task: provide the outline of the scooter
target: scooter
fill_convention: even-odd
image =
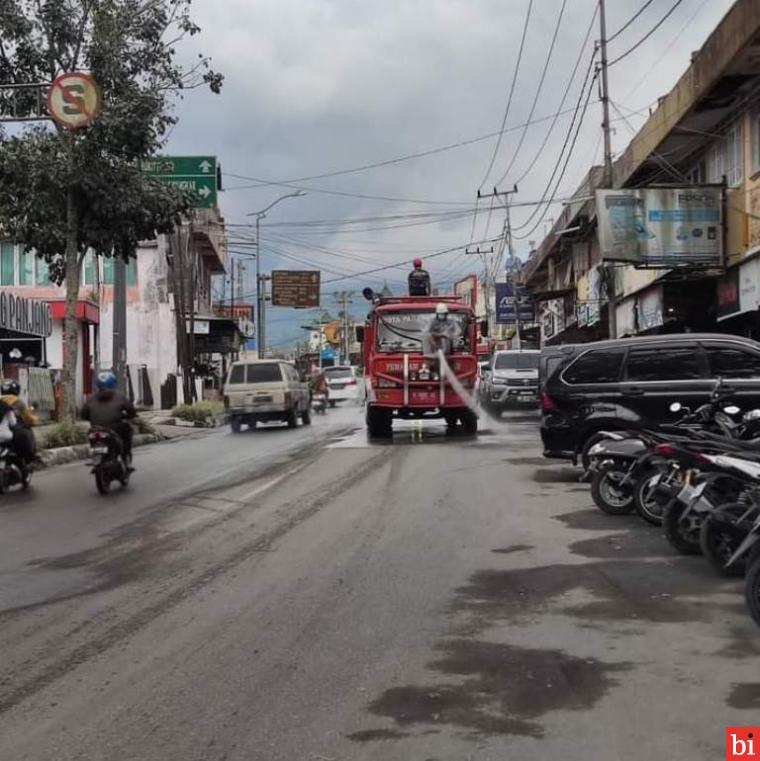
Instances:
[[[327,406],[327,396],[322,393],[314,393],[312,399],[312,407],[317,414],[326,414]]]
[[[24,462],[15,452],[12,448],[2,446],[0,449],[0,493],[4,493],[14,486],[20,485],[22,490],[26,490],[30,485],[33,472],[33,464]]]
[[[90,462],[91,472],[94,476],[97,489],[102,494],[107,494],[110,490],[111,483],[118,481],[123,487],[127,486],[132,472],[131,463],[126,461],[122,454],[122,442],[115,432],[108,429],[96,429],[91,431],[88,436],[90,451]]]

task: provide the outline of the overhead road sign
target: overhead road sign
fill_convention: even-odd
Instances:
[[[272,270],[271,277],[272,305],[300,308],[318,307],[320,303],[320,271]]]
[[[151,158],[142,163],[142,170],[147,174],[158,177],[166,182],[195,193],[196,199],[194,205],[198,208],[211,208],[217,205],[219,186],[218,182],[217,159],[213,156],[167,156]]]
[[[89,125],[97,116],[100,111],[102,102],[100,89],[92,75],[82,72],[69,72],[60,75],[52,82],[48,90],[47,99],[48,113],[62,127],[69,129],[77,129]]]

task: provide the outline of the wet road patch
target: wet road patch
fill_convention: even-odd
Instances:
[[[370,704],[370,712],[391,719],[399,726],[448,724],[483,734],[521,735],[540,738],[545,731],[537,719],[554,710],[589,710],[617,683],[615,675],[630,669],[630,663],[608,664],[592,658],[580,658],[555,649],[534,649],[489,642],[457,639],[445,641],[436,648],[443,656],[427,665],[430,669],[452,677],[465,677],[460,683],[446,681],[427,685],[410,685],[391,688]]]
[[[753,683],[742,683],[734,684],[726,702],[733,708],[742,709],[760,709],[760,683],[757,682]]]
[[[534,549],[534,545],[522,544],[516,544],[503,548],[498,548],[490,550],[492,553],[501,554],[510,554],[518,552],[522,552]]]

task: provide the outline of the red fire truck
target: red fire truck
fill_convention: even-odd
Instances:
[[[364,296],[373,303],[362,336],[364,373],[367,392],[366,421],[369,435],[372,439],[391,436],[393,419],[443,418],[451,428],[460,423],[466,433],[476,434],[478,422],[477,414],[469,408],[449,382],[435,357],[425,353],[424,337],[435,315],[435,306],[443,301],[449,308],[449,318],[459,323],[459,339],[447,357],[449,366],[465,390],[471,394],[477,378],[477,362],[476,347],[478,327],[484,336],[487,332],[487,324],[477,324],[471,307],[463,303],[459,296],[416,296],[383,298],[365,288]]]

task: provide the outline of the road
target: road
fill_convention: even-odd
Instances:
[[[235,436],[225,431],[137,450],[137,474],[128,492],[100,498],[82,464],[40,473],[32,494],[3,497],[0,506],[0,759],[43,761],[114,759],[125,761],[467,760],[542,759],[723,759],[725,725],[757,724],[760,695],[757,668],[760,640],[744,609],[740,581],[717,579],[700,558],[675,557],[655,530],[630,517],[616,518],[597,512],[575,470],[543,460],[539,452],[535,414],[511,413],[500,423],[488,422],[477,440],[446,437],[436,424],[402,426],[391,443],[369,445],[357,409],[331,410],[310,429],[273,429]]]

